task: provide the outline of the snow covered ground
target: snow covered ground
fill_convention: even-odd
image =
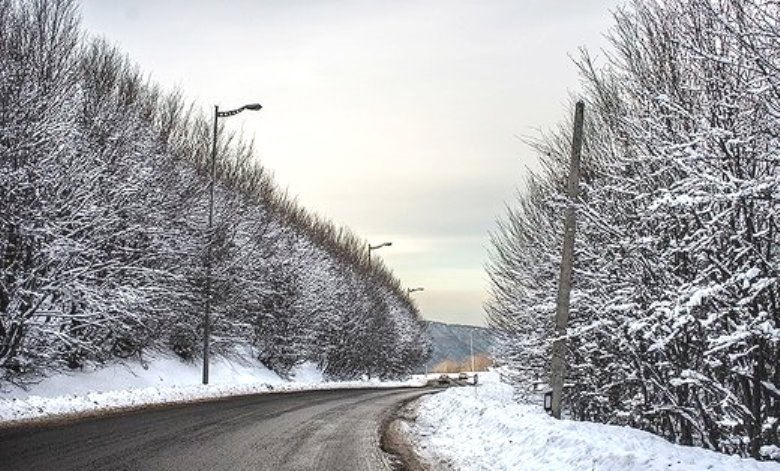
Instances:
[[[559,421],[549,417],[540,407],[514,403],[512,387],[499,383],[496,374],[480,375],[481,385],[477,387],[451,388],[442,393],[426,397],[421,400],[418,419],[408,429],[421,456],[436,469],[543,471],[587,470],[600,471],[695,471],[703,470],[720,471],[780,471],[780,463],[755,461],[717,453],[700,448],[679,446],[649,433],[630,428],[585,422]]]
[[[312,365],[304,365],[295,370],[290,381],[286,380],[256,362],[243,360],[240,355],[232,358],[216,357],[210,366],[210,385],[201,385],[201,363],[185,363],[175,357],[161,357],[144,362],[131,361],[102,368],[48,377],[26,389],[7,385],[0,393],[0,424],[50,417],[138,407],[153,404],[188,402],[235,395],[309,390],[378,387],[419,386],[425,385],[425,377],[416,377],[404,382],[382,382],[375,380],[340,382],[326,382],[318,369]]]

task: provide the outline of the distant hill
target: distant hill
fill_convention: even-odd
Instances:
[[[448,360],[459,362],[466,360],[470,357],[470,333],[473,337],[473,346],[475,355],[483,354],[490,355],[493,342],[493,338],[489,329],[474,326],[444,323],[432,321],[426,321],[428,331],[432,337],[433,353],[427,364],[429,369],[443,361]]]

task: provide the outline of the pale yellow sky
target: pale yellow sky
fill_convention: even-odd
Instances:
[[[611,23],[609,11],[618,1],[509,0],[495,1],[307,1],[83,0],[82,12],[85,28],[117,44],[162,86],[180,87],[185,95],[209,106],[233,107],[258,100],[265,109],[231,118],[229,125],[255,136],[261,162],[274,171],[277,180],[310,209],[352,229],[375,244],[390,239],[394,245],[376,252],[408,287],[423,286],[426,291],[414,294],[426,319],[482,325],[487,284],[483,266],[486,261],[487,234],[518,186],[526,167],[535,165],[535,156],[518,138],[555,124],[565,113],[569,92],[577,87],[576,71],[569,57],[582,45],[595,50],[607,44],[602,36]]]

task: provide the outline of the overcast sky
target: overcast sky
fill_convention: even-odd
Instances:
[[[376,251],[407,287],[424,287],[426,291],[414,294],[426,319],[484,325],[482,303],[486,297],[487,234],[520,183],[526,168],[535,166],[535,155],[518,139],[555,124],[567,112],[569,93],[577,89],[577,74],[569,56],[583,45],[595,51],[607,44],[602,35],[608,29],[617,0],[396,1],[178,0],[83,0],[81,10],[86,29],[118,45],[154,79],[166,87],[178,87],[189,97],[206,106],[236,107],[255,100],[265,107],[260,113],[245,113],[225,123],[256,137],[259,158],[304,206],[350,228],[373,243],[392,241],[394,246]]]

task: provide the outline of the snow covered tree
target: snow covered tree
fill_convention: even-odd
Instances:
[[[426,340],[418,311],[391,273],[381,264],[366,265],[364,243],[351,233],[309,213],[275,185],[268,173],[257,161],[251,141],[220,126],[214,205],[214,228],[207,230],[211,122],[195,105],[186,103],[179,92],[165,92],[149,81],[120,51],[103,40],[84,37],[73,0],[0,0],[0,307],[0,380],[23,382],[42,370],[81,367],[169,349],[187,361],[200,356],[204,330],[203,315],[206,299],[211,301],[214,352],[228,354],[240,347],[254,347],[260,360],[283,376],[305,361],[317,362],[333,377],[354,377],[369,373],[386,377],[405,375],[424,360]],[[207,292],[205,264],[210,252],[212,290]],[[349,354],[354,350],[366,351],[374,344],[373,356]],[[380,345],[372,326],[382,326]]]
[[[596,65],[585,52],[579,62],[587,111],[584,184],[578,207],[578,229],[569,349],[568,407],[575,417],[628,424],[658,433],[676,442],[759,457],[763,445],[778,445],[780,329],[778,305],[777,234],[780,85],[777,72],[780,65],[780,12],[776,3],[765,1],[670,0],[659,2],[638,0],[615,13],[616,25],[610,35],[613,46],[603,66]],[[544,172],[534,177],[494,234],[494,252],[489,270],[493,281],[493,298],[487,307],[492,324],[508,339],[505,362],[536,358],[532,376],[543,378],[554,310],[553,298],[559,253],[560,217],[556,210],[564,196],[561,180],[568,152],[565,131],[543,137],[537,145]],[[546,285],[534,277],[539,272],[550,278]]]

